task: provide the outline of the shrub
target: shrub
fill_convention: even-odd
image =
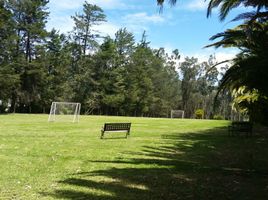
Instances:
[[[213,118],[215,120],[224,120],[224,117],[221,115],[214,115]]]
[[[202,109],[197,109],[195,112],[195,118],[198,119],[203,119],[204,115],[204,110]]]

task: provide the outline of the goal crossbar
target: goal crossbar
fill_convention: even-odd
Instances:
[[[171,110],[171,115],[170,113],[171,118],[184,118],[184,110]]]
[[[66,121],[79,122],[80,112],[81,108],[81,104],[80,103],[72,102],[52,102],[50,110],[50,112],[48,120],[49,122],[60,121]]]

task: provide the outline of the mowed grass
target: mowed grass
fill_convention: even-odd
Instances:
[[[88,199],[92,200],[109,199],[135,200],[216,199],[258,199],[263,200],[268,199],[268,143],[267,138],[258,136],[250,137],[228,137],[226,127],[229,122],[225,121],[201,120],[140,118],[128,117],[82,116],[78,124],[68,123],[47,123],[47,115],[0,115],[0,199]],[[100,140],[100,130],[104,122],[132,122],[130,138],[124,139],[125,133],[114,133],[105,135],[105,139]]]

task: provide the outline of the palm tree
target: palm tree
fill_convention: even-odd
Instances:
[[[242,5],[245,7],[252,7],[256,9],[256,11],[245,13],[243,13],[237,16],[234,20],[247,19],[251,18],[249,19],[268,17],[268,12],[265,12],[267,11],[268,7],[268,1],[266,0],[210,0],[207,11],[207,16],[210,16],[212,12],[212,8],[213,9],[217,7],[220,7],[220,14],[219,16],[221,21],[225,19],[229,12],[229,11]],[[267,10],[264,12],[260,11],[264,9],[264,10]]]
[[[221,91],[228,90],[232,91],[234,98],[234,102],[239,108],[247,111],[253,121],[264,122],[268,114],[268,65],[267,67],[268,59],[267,55],[268,43],[268,22],[261,23],[254,20],[251,24],[243,24],[233,29],[226,30],[225,32],[217,34],[211,37],[211,40],[222,39],[206,47],[214,46],[215,47],[237,47],[240,49],[240,53],[232,61],[231,67],[224,74],[219,86],[218,95]]]
[[[256,19],[266,19],[267,21],[268,15],[268,1],[266,0],[210,0],[208,5],[207,12],[207,16],[208,18],[211,14],[213,9],[219,7],[220,7],[220,13],[219,17],[221,21],[225,19],[229,12],[229,11],[242,5],[245,7],[252,7],[256,9],[256,11],[249,12],[243,13],[237,16],[234,20],[247,19],[253,20]],[[161,6],[162,7],[165,1],[166,0],[157,0],[157,4]],[[177,0],[169,0],[169,4],[173,6],[174,5],[176,4]]]
[[[251,7],[255,9],[255,11],[243,13],[232,20],[244,20],[243,24],[233,29],[229,29],[221,33],[219,33],[211,37],[211,40],[221,39],[206,47],[235,47],[240,49],[240,53],[232,61],[231,67],[226,72],[221,80],[217,96],[222,90],[230,90],[234,95],[234,103],[248,112],[253,121],[266,122],[268,117],[268,65],[267,67],[268,59],[268,0],[210,0],[208,5],[207,14],[208,18],[211,14],[213,9],[219,7],[220,11],[219,19],[223,21],[231,10],[241,5],[245,7]],[[162,6],[165,0],[158,0],[158,4]],[[170,0],[169,3],[173,5],[176,3],[176,0]]]
[[[220,47],[237,47],[240,49],[240,53],[232,61],[232,65],[223,77],[220,86],[220,90],[228,88],[237,89],[242,86],[246,86],[250,89],[258,89],[259,92],[268,97],[268,69],[267,65],[268,61],[267,53],[268,45],[268,22],[264,23],[257,22],[253,22],[250,26],[246,24],[243,24],[233,29],[226,30],[225,32],[214,35],[209,39],[213,40],[221,38],[221,40],[207,46],[205,47],[209,47],[213,46],[217,48]]]

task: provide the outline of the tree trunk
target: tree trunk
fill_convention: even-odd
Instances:
[[[25,58],[26,56],[26,62],[27,60],[30,64],[31,60],[31,55],[30,40],[30,35],[31,34],[27,33],[26,48],[26,54]]]
[[[83,54],[85,57],[86,53],[87,43],[89,32],[89,25],[86,26],[86,31],[84,41],[83,50]]]
[[[16,111],[16,104],[17,96],[15,91],[12,92],[11,100],[11,104],[10,111],[11,113],[15,113]]]

